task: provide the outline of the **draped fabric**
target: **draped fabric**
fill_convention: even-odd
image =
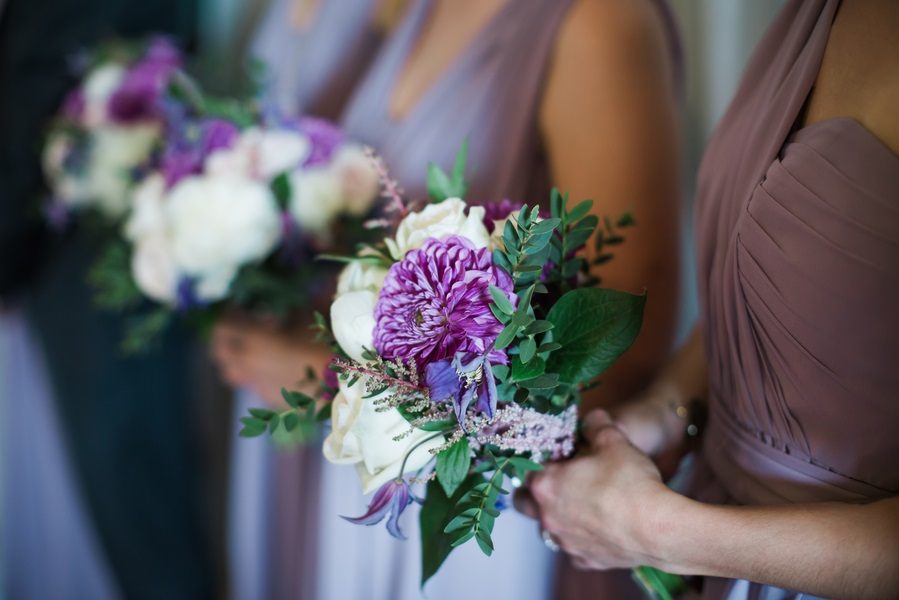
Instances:
[[[889,425],[899,423],[899,373],[894,362],[899,353],[899,313],[894,309],[899,283],[899,158],[856,119],[835,117],[797,129],[796,124],[814,84],[839,2],[835,0],[788,2],[757,48],[734,100],[710,144],[700,172],[697,218],[700,294],[710,374],[710,422],[699,467],[704,484],[694,490],[699,498],[743,504],[828,501],[867,502],[899,493],[899,439]],[[707,585],[706,597],[753,597],[756,593],[792,595],[754,584],[714,580]]]
[[[250,600],[272,598],[314,598],[318,584],[320,529],[318,508],[322,483],[320,442],[312,442],[305,448],[275,449],[267,439],[240,440],[234,443],[231,459],[228,550],[232,593],[235,600]],[[294,0],[272,0],[253,37],[251,53],[263,66],[264,97],[287,115],[302,114],[334,119],[339,115],[356,81],[361,78],[381,39],[373,20],[375,0],[320,1],[308,29],[300,32],[290,21]],[[237,421],[252,406],[265,406],[262,400],[246,390],[238,390],[234,410],[234,437],[239,429]]]

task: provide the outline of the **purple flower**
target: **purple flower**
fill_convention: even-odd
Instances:
[[[178,139],[170,141],[163,156],[161,168],[168,188],[173,186],[184,177],[201,172],[205,160],[209,154],[216,150],[230,148],[236,140],[239,134],[239,129],[231,122],[216,118],[210,118],[201,122],[199,126],[199,135],[194,139]]]
[[[310,117],[302,117],[299,122],[299,129],[310,139],[311,147],[309,155],[303,165],[304,167],[319,166],[328,163],[336,149],[344,142],[345,136],[341,129],[328,120]]]
[[[202,307],[204,303],[200,301],[196,293],[196,280],[188,277],[182,277],[178,282],[176,292],[176,309],[180,312],[186,312],[196,308]]]
[[[500,221],[505,219],[514,211],[519,211],[524,204],[520,202],[504,199],[499,202],[489,202],[482,205],[485,210],[484,224],[489,233],[493,234],[495,227],[495,221]]]
[[[83,91],[80,87],[71,91],[65,96],[62,107],[62,114],[65,119],[71,121],[76,122],[80,121],[84,111],[85,105],[85,99]]]
[[[444,360],[431,363],[425,367],[425,378],[431,400],[435,402],[452,401],[457,421],[462,429],[466,431],[465,416],[473,400],[477,399],[476,411],[484,414],[491,419],[495,413],[498,399],[495,381],[490,364],[484,356],[476,356],[459,352],[452,360]]]
[[[476,249],[468,239],[458,236],[451,236],[443,240],[430,239],[421,248],[409,251],[403,260],[391,266],[382,288],[375,310],[374,346],[381,356],[390,359],[414,360],[420,369],[431,362],[452,358],[459,352],[482,356],[487,355],[491,363],[505,363],[507,358],[504,352],[493,350],[492,345],[504,326],[490,311],[491,298],[488,286],[494,285],[507,294],[513,304],[517,299],[513,292],[513,283],[508,274],[494,266],[490,252],[487,248]]]
[[[157,38],[151,44],[140,61],[130,69],[120,87],[112,96],[109,102],[108,113],[113,120],[122,123],[128,123],[159,118],[162,110],[161,100],[169,81],[170,75],[180,66],[181,58],[177,50],[171,42],[164,38]]]
[[[389,515],[387,526],[388,532],[394,537],[400,539],[407,539],[399,527],[399,517],[412,501],[412,495],[408,483],[401,479],[394,479],[381,486],[375,493],[366,513],[357,518],[341,517],[352,523],[371,526],[379,523]]]

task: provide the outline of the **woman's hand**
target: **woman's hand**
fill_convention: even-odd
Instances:
[[[301,324],[290,328],[285,328],[273,322],[256,319],[241,315],[230,315],[217,323],[213,333],[211,350],[225,380],[232,386],[246,388],[257,394],[270,405],[277,408],[285,408],[280,392],[281,388],[298,389],[298,384],[310,366],[316,374],[321,373],[329,358],[328,350],[312,342],[312,337],[307,328]]]
[[[628,441],[624,434],[604,411],[594,411],[585,425],[585,436],[590,444],[588,452],[567,462],[551,464],[531,479],[528,490],[516,499],[518,506],[526,513],[540,520],[542,527],[581,568],[596,569],[625,568],[654,563],[652,549],[652,532],[659,521],[660,510],[671,498],[680,498],[664,486],[659,471],[649,458]]]

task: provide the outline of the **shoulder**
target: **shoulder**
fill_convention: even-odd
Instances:
[[[668,33],[657,0],[573,0],[571,7],[560,28],[557,38],[555,50],[557,56],[576,56],[591,57],[595,60],[606,61],[629,57],[633,60],[651,58],[662,60],[668,55]]]

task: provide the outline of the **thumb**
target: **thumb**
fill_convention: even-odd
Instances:
[[[602,429],[607,428],[613,425],[613,421],[609,414],[605,410],[599,409],[595,409],[588,413],[584,419],[582,425],[582,432],[584,439],[592,442]]]

